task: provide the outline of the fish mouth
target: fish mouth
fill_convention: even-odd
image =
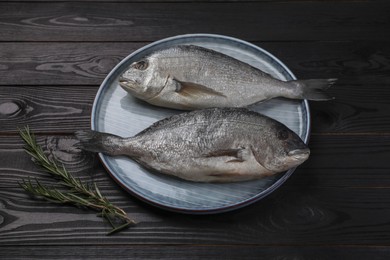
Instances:
[[[296,149],[288,152],[288,156],[296,160],[305,160],[309,157],[310,153],[310,149],[308,148],[305,148],[301,149]]]
[[[129,79],[123,77],[119,77],[119,80],[118,81],[120,86],[125,89],[131,89],[135,83],[136,82]]]

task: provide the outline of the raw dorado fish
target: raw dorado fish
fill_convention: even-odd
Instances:
[[[119,83],[121,87],[136,97],[154,105],[172,108],[188,110],[215,107],[244,107],[262,101],[277,97],[282,97],[293,99],[326,100],[333,99],[323,92],[334,83],[336,79],[318,79],[283,81],[276,79],[262,71],[236,59],[221,53],[201,47],[192,45],[180,45],[156,51],[138,62],[134,62],[119,78]]]
[[[128,156],[145,167],[162,173],[176,176],[183,179],[198,182],[230,182],[257,179],[285,171],[302,163],[309,157],[309,149],[299,136],[279,122],[263,115],[243,108],[211,108],[178,114],[157,122],[133,137],[124,138],[110,134],[91,131],[79,131],[75,133],[80,142],[79,147],[89,151],[98,152],[113,156],[122,155]]]

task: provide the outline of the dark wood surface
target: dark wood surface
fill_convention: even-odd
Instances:
[[[90,1],[86,2],[40,1],[0,1],[0,259],[6,259],[308,259],[390,259],[390,1],[357,1],[239,1],[195,1]],[[101,82],[118,62],[133,51],[155,40],[175,35],[200,32],[223,34],[249,41],[269,51],[285,63],[298,78],[339,78],[338,83],[330,91],[337,99],[329,102],[310,102],[312,118],[311,156],[282,187],[265,199],[242,209],[227,213],[207,216],[195,216],[172,213],[154,208],[130,196],[112,180],[94,155],[82,153],[71,147],[76,142],[72,134],[76,130],[90,128],[90,117],[93,100]],[[96,181],[104,195],[123,208],[139,223],[135,226],[114,236],[104,236],[110,228],[93,212],[33,199],[18,186],[20,179],[29,176],[51,183],[45,174],[35,167],[23,150],[23,144],[17,133],[17,128],[28,124],[37,135],[39,142],[50,156],[59,159],[75,175],[86,181]]]

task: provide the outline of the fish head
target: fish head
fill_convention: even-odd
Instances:
[[[308,147],[297,134],[292,131],[285,126],[277,123],[275,127],[267,141],[267,149],[264,151],[258,151],[257,154],[262,154],[258,160],[264,167],[273,172],[282,172],[297,166],[301,164],[308,159],[310,154],[310,150]]]
[[[150,58],[145,58],[131,64],[127,70],[119,77],[119,84],[124,90],[128,92],[134,96],[143,100],[147,100],[153,98],[159,93],[160,93],[167,81],[167,77],[161,77],[158,69],[155,59],[148,57]]]

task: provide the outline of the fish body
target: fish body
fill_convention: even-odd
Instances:
[[[120,76],[119,83],[121,87],[136,97],[154,105],[172,108],[188,110],[215,107],[242,107],[273,98],[280,97],[295,99],[326,100],[331,99],[324,92],[336,79],[323,79],[282,81],[248,64],[216,51],[193,45],[179,45],[156,51],[139,61],[132,63],[128,69]]]
[[[292,131],[277,121],[255,112],[250,111],[244,108],[211,108],[178,114],[157,122],[133,137],[125,138],[109,134],[92,131],[80,131],[76,133],[82,148],[89,151],[100,152],[113,156],[120,155],[128,156],[145,167],[162,173],[172,175],[186,180],[198,182],[226,182],[243,181],[261,178],[285,171],[304,162],[309,157],[309,150],[305,143]]]

